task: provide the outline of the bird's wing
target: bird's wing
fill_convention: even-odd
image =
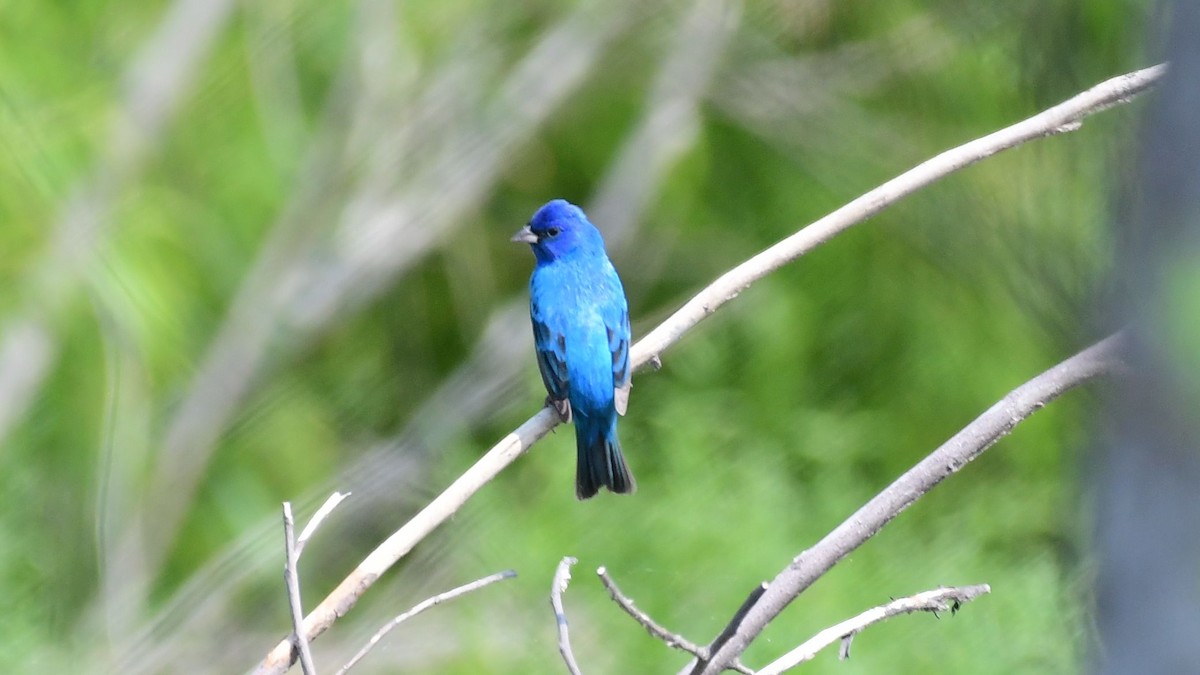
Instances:
[[[629,352],[631,333],[627,309],[622,309],[619,320],[613,323],[606,322],[607,335],[612,356],[614,391],[614,405],[617,412],[622,416],[626,412],[631,384],[630,356]]]
[[[531,315],[535,339],[535,347],[539,370],[548,394],[548,400],[554,407],[564,421],[570,421],[571,413],[569,399],[569,381],[566,360],[566,347],[565,336],[562,332],[552,329],[535,302],[531,307]]]

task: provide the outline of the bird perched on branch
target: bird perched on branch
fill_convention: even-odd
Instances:
[[[602,486],[616,493],[632,493],[636,484],[623,458],[617,436],[617,417],[626,413],[631,381],[629,348],[631,335],[626,298],[619,277],[608,258],[602,237],[580,208],[559,198],[542,206],[527,225],[514,235],[511,241],[529,243],[537,260],[530,282],[530,303],[537,361],[548,395],[547,404],[553,406],[564,422],[574,421],[577,446],[576,496],[582,500],[594,496]]]

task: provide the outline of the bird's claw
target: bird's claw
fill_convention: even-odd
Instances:
[[[545,401],[545,405],[553,409],[557,414],[561,422],[565,424],[571,421],[571,414],[569,401],[565,400],[556,400],[547,395]]]

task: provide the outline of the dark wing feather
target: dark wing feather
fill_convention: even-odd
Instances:
[[[532,319],[535,341],[536,355],[540,373],[548,395],[547,402],[553,406],[565,423],[571,420],[568,384],[569,383],[566,356],[565,336],[551,329],[547,324],[540,320],[535,309]]]

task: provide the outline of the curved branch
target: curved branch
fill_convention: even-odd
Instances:
[[[1016,388],[890,485],[816,544],[799,555],[769,583],[766,591],[748,612],[735,633],[713,653],[712,660],[692,672],[704,675],[715,675],[725,670],[787,605],[842,559],[866,541],[914,502],[946,478],[958,471],[1014,429],[1016,425],[1068,390],[1118,368],[1123,340],[1119,332],[1082,351]]]
[[[858,633],[872,625],[898,615],[924,611],[933,613],[944,612],[956,613],[960,606],[990,592],[990,586],[985,584],[962,587],[945,587],[923,592],[878,606],[821,631],[805,642],[770,664],[757,671],[757,675],[778,675],[814,658],[819,651],[840,640],[843,644],[842,658],[848,658],[848,643]]]
[[[1038,138],[1074,130],[1084,117],[1126,102],[1153,85],[1166,72],[1163,64],[1113,78],[1067,101],[1026,120],[943,153],[898,176],[772,246],[721,276],[631,348],[631,361],[636,369],[659,363],[659,355],[703,319],[759,279],[920,188],[998,152]],[[359,598],[381,575],[466,502],[479,489],[554,428],[560,420],[552,410],[545,407],[498,443],[415,517],[376,548],[304,621],[310,640],[321,634],[356,604]],[[279,675],[289,668],[293,660],[290,640],[281,641],[256,668],[255,675]]]
[[[653,359],[703,319],[761,278],[810,251],[846,229],[875,215],[902,198],[952,173],[998,153],[1029,141],[1078,129],[1085,117],[1127,102],[1150,87],[1164,75],[1167,65],[1161,64],[1110,79],[1060,104],[1015,124],[944,152],[895,177],[754,256],[721,276],[637,343],[631,351],[631,360],[635,368]]]
[[[503,580],[514,578],[518,575],[514,570],[505,570],[474,581],[426,599],[408,610],[395,617],[382,626],[368,641],[342,668],[337,671],[336,675],[344,675],[355,666],[390,632],[402,623],[418,615],[431,608]]]

